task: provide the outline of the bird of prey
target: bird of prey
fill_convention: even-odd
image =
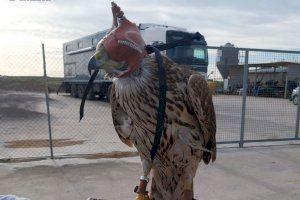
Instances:
[[[204,78],[198,73],[175,63],[163,55],[163,62],[166,72],[166,81],[167,85],[166,98],[165,123],[156,157],[152,160],[150,156],[150,152],[154,141],[159,100],[159,86],[157,61],[153,55],[148,55],[145,50],[145,44],[135,24],[129,21],[119,7],[112,1],[113,26],[104,38],[98,43],[94,56],[90,59],[89,68],[94,69],[104,68],[107,73],[113,80],[110,99],[113,123],[116,131],[122,142],[129,146],[135,146],[141,158],[143,172],[137,192],[139,200],[148,199],[146,192],[146,187],[149,180],[150,171],[152,171],[152,180],[150,194],[150,199],[161,200],[193,200],[193,180],[199,163],[202,159],[206,164],[216,159],[216,124],[215,113],[211,94]]]

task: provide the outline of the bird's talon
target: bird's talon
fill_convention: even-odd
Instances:
[[[136,194],[138,190],[138,186],[135,186],[134,191]]]
[[[147,195],[149,194],[143,194],[145,195],[141,194],[138,194],[135,200],[150,200],[149,196]]]

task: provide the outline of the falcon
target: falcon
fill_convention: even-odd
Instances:
[[[104,69],[109,77],[113,80],[110,99],[113,123],[116,131],[121,141],[130,147],[135,146],[140,156],[143,171],[137,191],[138,195],[136,199],[141,200],[149,198],[146,189],[149,180],[150,170],[152,175],[150,195],[150,199],[161,200],[193,200],[193,180],[199,164],[202,160],[207,164],[216,160],[216,120],[212,97],[205,80],[201,75],[185,66],[178,65],[163,55],[163,64],[165,68],[167,89],[166,94],[166,104],[163,130],[156,156],[152,161],[150,154],[153,145],[156,129],[159,100],[159,86],[158,63],[153,55],[148,55],[145,49],[145,44],[135,24],[128,20],[119,6],[112,2],[113,25],[111,29],[97,45],[95,53],[89,61],[89,69]]]

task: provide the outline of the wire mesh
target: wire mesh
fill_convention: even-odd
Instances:
[[[242,102],[242,98],[240,95],[236,95],[236,90],[239,88],[234,88],[227,82],[231,79],[242,79],[241,74],[229,73],[229,66],[234,63],[227,63],[223,65],[221,55],[222,57],[222,49],[208,49],[209,64],[208,69],[208,74],[212,74],[208,78],[209,83],[211,81],[216,84],[216,91],[212,91],[214,92],[213,99],[216,115],[217,133],[217,142],[225,142],[236,141],[240,139],[240,128],[241,120]],[[236,58],[235,64],[238,64],[238,60],[243,59],[239,54],[235,54]],[[225,84],[223,77],[226,79]]]
[[[292,53],[279,53],[255,51],[249,51],[248,87],[245,92],[243,88],[243,71],[245,63],[245,50],[231,47],[221,47],[217,49],[208,49],[209,62],[207,74],[208,85],[213,95],[213,100],[215,108],[217,121],[217,142],[239,142],[241,133],[241,120],[242,114],[243,92],[247,93],[246,103],[244,140],[271,140],[283,138],[293,139],[295,135],[297,108],[293,103],[293,90],[298,86],[300,74],[300,54]],[[120,141],[113,127],[110,104],[106,102],[108,95],[102,91],[108,91],[107,85],[101,89],[99,85],[93,89],[93,95],[89,95],[85,107],[85,116],[79,123],[79,108],[84,89],[89,78],[87,63],[94,51],[88,51],[68,53],[62,47],[50,47],[46,45],[46,64],[50,106],[50,115],[52,132],[54,156],[61,156],[106,153],[115,151],[122,152],[135,151],[135,148],[129,148]],[[40,46],[11,46],[0,52],[0,116],[1,120],[0,127],[0,159],[4,159],[24,157],[39,157],[50,156],[49,141],[45,95],[45,80],[43,75],[42,51]]]
[[[24,157],[40,157],[49,156],[49,147],[47,117],[45,104],[44,85],[41,48],[40,46],[9,46],[4,48],[6,51],[1,51],[0,58],[0,128],[0,159],[6,159]]]
[[[267,140],[287,138],[291,138],[295,136],[296,119],[297,111],[297,107],[289,100],[292,94],[292,91],[298,86],[300,75],[300,54],[264,52],[250,51],[249,56],[248,86],[247,95],[248,95],[247,102],[245,129],[245,140]]]
[[[65,79],[62,77],[68,78],[69,81],[66,81],[73,91],[66,92],[66,88],[60,90],[58,94],[54,93],[50,93],[50,106],[52,129],[54,144],[57,142],[58,146],[54,146],[54,155],[58,156],[80,154],[88,154],[105,153],[117,151],[135,151],[135,149],[128,147],[121,142],[116,133],[112,121],[110,105],[107,101],[106,103],[106,98],[95,92],[91,98],[86,100],[85,107],[85,116],[79,123],[79,109],[84,90],[89,77],[87,66],[89,59],[92,55],[93,51],[80,53],[73,55],[65,55],[63,64],[63,54],[60,48],[53,48],[46,53],[47,65],[47,69],[50,75],[56,76],[60,78],[60,85]],[[70,70],[70,66],[75,68]]]

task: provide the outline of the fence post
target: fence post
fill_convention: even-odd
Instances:
[[[297,111],[296,122],[295,137],[297,140],[299,137],[299,128],[300,112],[300,81],[299,79],[299,83],[298,85],[299,89],[298,94],[298,100]]]
[[[45,92],[46,104],[48,120],[48,125],[49,137],[49,141],[50,151],[51,159],[53,159],[53,145],[52,140],[51,123],[50,113],[49,104],[49,99],[48,92],[49,94],[48,87],[47,74],[46,70],[46,66],[45,51],[44,44],[42,44],[42,48],[43,62],[44,79],[45,85]]]
[[[247,87],[248,79],[248,64],[249,50],[246,50],[245,53],[245,62],[243,72],[243,92],[242,109],[241,123],[240,136],[239,147],[242,148],[244,143],[244,132],[245,120],[246,104],[246,100],[248,85]]]

